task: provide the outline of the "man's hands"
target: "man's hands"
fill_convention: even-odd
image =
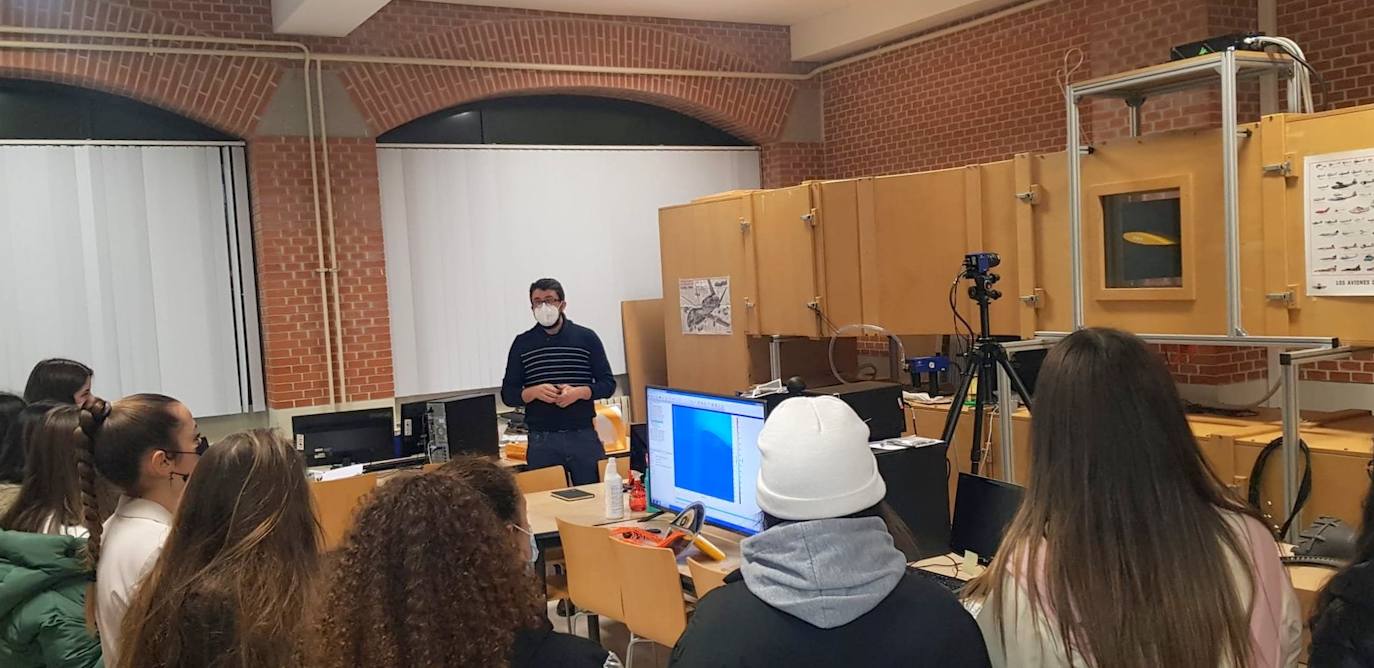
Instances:
[[[555,404],[561,408],[565,408],[580,400],[591,400],[591,388],[587,386],[578,386],[560,385],[560,394]]]
[[[527,403],[535,401],[542,401],[546,403],[554,404],[561,408],[566,408],[578,400],[591,400],[591,388],[587,386],[578,386],[542,384],[525,388],[522,392],[522,399]]]
[[[522,398],[525,403],[530,403],[534,401],[542,401],[546,403],[557,403],[561,391],[559,387],[551,384],[542,384],[525,388],[522,392]]]

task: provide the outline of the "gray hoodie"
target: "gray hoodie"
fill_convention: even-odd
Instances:
[[[884,522],[879,517],[826,519],[778,525],[743,541],[741,573],[750,592],[771,606],[820,628],[829,629],[847,624],[875,608],[893,591],[905,573],[905,556],[896,548]]]

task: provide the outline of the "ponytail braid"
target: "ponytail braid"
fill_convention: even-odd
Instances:
[[[95,440],[105,419],[110,414],[110,405],[102,399],[92,397],[80,407],[79,426],[76,430],[76,436],[79,444],[76,453],[82,511],[82,522],[88,533],[86,544],[88,566],[90,570],[91,583],[86,592],[85,603],[87,626],[94,636],[98,633],[95,581],[103,534],[103,526],[97,492],[98,476],[95,464]]]
[[[93,398],[81,406],[77,435],[81,445],[77,450],[77,457],[83,524],[88,531],[87,550],[90,567],[93,571],[98,561],[103,531],[97,491],[97,474],[94,455],[96,435],[110,411],[109,404],[102,399]]]

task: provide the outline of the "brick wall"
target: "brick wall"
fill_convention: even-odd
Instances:
[[[1308,367],[1304,367],[1301,372],[1301,380],[1346,383],[1356,383],[1369,384],[1374,383],[1374,353],[1365,352],[1353,355],[1351,359],[1337,361],[1319,362]]]
[[[1066,130],[1064,97],[1055,75],[1070,48],[1082,51],[1083,64],[1073,77],[1076,81],[1167,61],[1169,46],[1222,32],[1254,29],[1257,15],[1250,0],[1163,1],[1121,0],[1057,0],[875,58],[832,70],[824,75],[825,133],[824,161],[829,178],[928,170],[1008,158],[1018,152],[1063,150]],[[1143,130],[1148,133],[1216,124],[1220,108],[1214,92],[1168,95],[1145,103]],[[1084,132],[1091,141],[1127,135],[1128,119],[1123,103],[1103,100],[1083,104],[1081,118]],[[1242,88],[1247,119],[1257,115],[1257,87]]]
[[[825,178],[824,153],[823,142],[777,142],[760,146],[761,180],[763,188],[775,188],[795,185],[807,180],[816,180]]]
[[[1267,354],[1264,349],[1215,346],[1172,345],[1155,345],[1155,350],[1159,353],[1178,382],[1186,384],[1211,385],[1225,385],[1265,379],[1267,375]]]
[[[1337,108],[1374,103],[1374,52],[1374,9],[1367,0],[1285,0],[1278,3],[1278,22],[1280,34],[1293,39],[1303,48],[1308,60],[1327,80],[1331,98],[1325,103]],[[1319,86],[1314,82],[1314,98],[1320,109],[1323,104]]]

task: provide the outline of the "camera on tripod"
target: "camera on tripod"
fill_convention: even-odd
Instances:
[[[990,287],[1000,281],[1000,276],[989,271],[1002,263],[997,253],[987,252],[965,254],[962,277],[973,280],[975,285],[968,287],[968,297],[980,303],[995,301],[1003,296],[1001,292]]]
[[[964,276],[971,279],[981,274],[987,274],[991,269],[1000,265],[1001,261],[997,253],[990,252],[973,253],[966,254],[964,260]]]
[[[983,458],[984,408],[991,403],[992,394],[989,388],[994,382],[998,366],[1004,371],[1010,382],[1011,388],[999,387],[998,392],[1015,391],[1024,406],[1030,406],[1029,393],[1011,365],[1007,352],[990,334],[990,304],[1002,296],[1001,292],[991,287],[1001,279],[989,270],[1001,264],[999,256],[991,251],[965,254],[962,270],[955,282],[966,279],[974,282],[968,289],[968,294],[979,306],[979,331],[975,337],[969,325],[971,345],[967,353],[954,401],[946,418],[943,439],[946,443],[952,443],[964,407],[963,398],[968,396],[970,388],[974,388],[972,443],[970,451],[970,471],[977,475]],[[956,310],[956,318],[962,319]]]

